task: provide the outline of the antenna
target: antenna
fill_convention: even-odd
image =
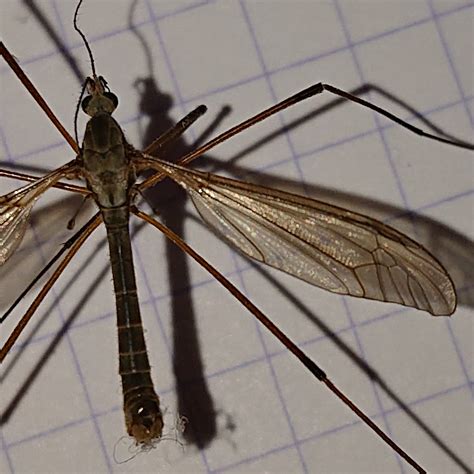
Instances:
[[[78,33],[81,37],[87,50],[90,59],[93,78],[96,79],[97,77],[96,73],[94,60],[92,52],[88,42],[84,34],[79,27],[77,22],[78,18],[78,13],[81,6],[84,0],[80,0],[76,8],[74,15],[73,24],[74,28]]]

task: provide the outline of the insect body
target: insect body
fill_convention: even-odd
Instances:
[[[2,250],[5,261],[18,244],[32,206],[40,194],[62,177],[80,175],[85,178],[90,192],[98,203],[102,217],[107,226],[115,285],[118,290],[117,315],[119,322],[119,338],[125,414],[128,432],[140,443],[150,443],[160,436],[162,424],[158,401],[149,378],[149,369],[142,332],[138,327],[139,317],[138,306],[134,300],[135,283],[126,221],[130,212],[137,213],[132,205],[135,192],[147,188],[167,175],[187,190],[204,221],[221,237],[244,254],[314,284],[338,293],[396,302],[428,311],[433,314],[451,314],[455,307],[456,298],[449,275],[434,257],[414,242],[388,226],[362,215],[299,196],[191,170],[179,165],[173,165],[139,152],[127,144],[119,127],[110,116],[114,102],[103,81],[95,75],[85,83],[92,96],[85,99],[84,107],[93,117],[89,123],[81,152],[77,160],[29,186],[3,197],[1,203],[4,229]],[[318,83],[231,129],[205,145],[183,157],[182,166],[237,133],[280,110],[326,90],[344,96],[342,92],[329,85]],[[157,175],[135,186],[135,174],[146,168],[157,171]],[[325,373],[301,356],[314,375],[328,385]],[[258,310],[240,295],[239,299],[259,317]],[[118,253],[126,258],[122,261],[114,258]]]
[[[117,105],[118,101],[115,95],[104,90],[105,82],[103,78],[95,76],[87,80],[87,89],[90,95],[83,100],[82,108],[91,118],[87,124],[78,165],[83,167],[83,174],[99,208],[107,231],[116,302],[119,349],[119,371],[122,381],[125,419],[128,433],[139,443],[148,444],[161,436],[163,423],[158,397],[155,392],[151,377],[138,300],[129,230],[129,206],[132,186],[135,182],[135,170],[126,153],[127,144],[120,127],[111,115]]]

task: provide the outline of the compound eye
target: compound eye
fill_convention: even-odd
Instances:
[[[113,104],[114,106],[114,110],[118,105],[118,99],[116,95],[110,92],[104,92],[104,96],[110,100]]]
[[[87,96],[82,100],[81,105],[82,110],[87,114],[87,110],[89,106],[90,102],[92,98],[92,96],[88,95],[90,96]]]

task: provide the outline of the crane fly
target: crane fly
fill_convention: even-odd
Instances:
[[[76,189],[97,201],[100,211],[77,235],[63,263],[67,263],[101,221],[106,224],[114,279],[118,320],[120,363],[127,431],[139,444],[150,445],[161,436],[163,422],[158,399],[152,383],[136,293],[128,228],[128,215],[132,213],[160,229],[184,251],[204,266],[290,349],[316,377],[347,402],[323,371],[283,334],[241,293],[167,228],[132,205],[136,195],[167,177],[185,189],[203,220],[218,236],[248,257],[335,293],[396,303],[426,311],[434,315],[452,315],[456,306],[456,296],[450,277],[442,265],[425,249],[393,228],[366,216],[301,196],[261,186],[189,169],[188,164],[223,141],[281,110],[326,91],[360,103],[400,123],[399,119],[328,84],[317,83],[225,132],[198,149],[182,157],[179,164],[172,164],[150,155],[149,151],[170,143],[205,112],[201,105],[142,153],[127,142],[112,114],[118,99],[109,89],[106,80],[95,73],[92,55],[93,73],[83,84],[87,94],[81,107],[90,117],[80,150],[67,133],[62,132],[78,154],[75,159],[44,177],[0,198],[1,212],[0,256],[2,264],[11,256],[21,241],[33,206],[39,197],[50,187],[60,186],[69,189],[60,179],[84,177],[88,191]],[[348,402],[352,409],[409,462],[422,470],[404,451],[383,435],[366,416]],[[5,357],[28,320],[34,314],[32,309],[2,349],[1,360]],[[147,169],[157,173],[137,183],[135,177]],[[15,69],[14,60],[2,44],[2,55]],[[400,124],[422,133],[405,123]]]

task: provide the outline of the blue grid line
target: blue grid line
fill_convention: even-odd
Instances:
[[[150,4],[147,0],[144,1],[147,7],[149,17],[149,21],[151,24],[159,45],[162,51],[166,67],[170,75],[174,91],[173,97],[175,103],[177,102],[180,107],[182,112],[185,113],[185,111],[183,107],[184,101],[174,67],[172,66],[172,62],[171,57],[167,50],[164,39],[161,34],[159,26],[160,18],[155,15],[153,9]]]
[[[264,79],[271,97],[273,103],[277,103],[279,99],[272,84],[271,76],[266,65],[263,53],[260,47],[250,16],[243,0],[239,0],[239,4],[241,8],[242,15],[248,28],[250,35],[256,54],[259,64],[263,72],[262,76]],[[296,170],[298,179],[299,179],[306,194],[307,194],[307,186],[304,177],[291,136],[285,128],[287,124],[284,119],[283,112],[276,115],[283,131],[282,136],[284,136],[290,151],[291,160],[293,163]]]
[[[6,137],[4,131],[3,127],[0,126],[0,140],[2,143],[3,149],[4,147],[6,157],[6,162],[13,163],[16,161],[12,161],[11,157],[12,157],[11,151]],[[2,157],[3,160],[5,157]]]
[[[322,432],[307,437],[299,441],[302,445],[306,443],[314,441],[316,439],[323,438],[334,433],[350,428],[363,422],[356,420],[353,422],[347,423],[334,428],[329,429]],[[465,389],[465,384],[457,386],[441,391],[428,397],[427,396],[411,402],[406,405],[411,408],[427,402],[456,392]],[[385,411],[384,412],[385,415],[390,415],[401,412],[403,410],[400,408],[392,408]],[[382,415],[374,414],[370,416],[376,419]]]
[[[396,167],[382,127],[380,114],[373,111],[372,114],[382,143],[386,158],[397,186],[404,207],[409,209],[408,200],[406,194]],[[345,39],[348,45],[350,53],[354,63],[355,69],[361,83],[365,84],[368,82],[364,74],[358,58],[356,47],[351,38],[346,21],[345,20],[341,6],[339,4],[339,0],[335,0],[334,3],[338,18],[341,24]],[[369,102],[373,94],[369,93]],[[414,233],[416,236],[416,229],[414,229]]]
[[[1,428],[0,430],[0,452],[3,452],[5,457],[6,463],[10,472],[13,472],[13,461],[8,450],[8,447],[6,443]]]
[[[428,0],[428,6],[431,13],[433,19],[433,23],[435,27],[441,43],[445,55],[455,83],[458,92],[464,104],[464,108],[470,124],[474,126],[474,119],[468,106],[467,107],[467,102],[466,95],[463,89],[459,75],[451,55],[449,47],[446,41],[441,23],[442,17],[441,19],[434,9],[432,0]]]
[[[274,448],[266,450],[256,455],[252,455],[246,458],[233,463],[222,466],[220,466],[212,471],[212,473],[220,473],[225,472],[238,467],[250,464],[258,460],[263,459],[273,454],[291,450],[295,448],[293,444],[284,444]]]
[[[52,427],[46,430],[43,430],[25,437],[11,442],[6,446],[9,451],[19,445],[29,443],[35,440],[40,439],[44,437],[52,435],[56,433],[64,431],[72,427],[89,423],[95,418],[99,418],[98,417],[97,413],[92,416],[88,417],[84,417],[62,424]],[[12,468],[11,472],[15,472]]]
[[[91,422],[91,417],[83,417],[51,428],[47,430],[44,430],[29,436],[14,441],[9,444],[7,448],[11,449],[23,444],[29,443],[33,441],[50,435],[55,433],[60,432],[79,425],[83,425]],[[119,411],[123,411],[123,406],[118,405],[110,409],[101,411],[94,413],[94,417],[98,419]]]
[[[450,339],[452,340],[459,362],[459,364],[466,380],[466,384],[469,386],[471,382],[469,378],[468,370],[461,351],[457,343],[457,339],[454,333],[452,326],[449,320],[446,323],[447,329],[450,335]],[[471,391],[471,395],[474,396],[474,391]]]
[[[356,343],[357,349],[359,356],[363,362],[367,363],[368,361],[365,355],[365,351],[359,333],[358,326],[354,321],[351,311],[346,298],[341,298],[349,325],[348,329],[353,336]],[[386,434],[392,439],[394,439],[392,430],[384,407],[379,393],[378,386],[379,384],[371,377],[369,377],[369,383],[371,384],[373,393],[375,398],[375,403],[379,411]],[[404,472],[404,467],[399,455],[394,452],[391,453],[399,466],[400,472]]]
[[[60,8],[58,7],[57,0],[50,0],[51,5],[55,18],[55,24],[59,30],[58,35],[66,48],[66,49],[70,49],[70,45],[67,40],[68,35],[62,18],[60,12]]]

